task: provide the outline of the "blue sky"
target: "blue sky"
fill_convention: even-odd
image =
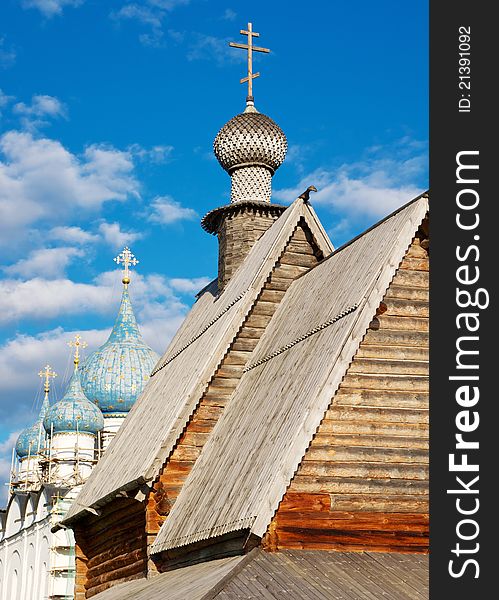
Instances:
[[[287,204],[312,183],[320,190],[311,200],[336,247],[428,187],[428,8],[425,0],[367,2],[312,1],[305,3],[227,0],[2,0],[0,11],[0,480],[8,477],[8,456],[17,432],[34,420],[41,396],[40,368],[48,362],[58,371],[53,398],[63,395],[71,359],[67,343],[76,332],[89,342],[88,353],[106,340],[119,304],[121,274],[111,259],[128,243],[140,261],[130,291],[145,338],[161,354],[193,301],[193,294],[217,274],[217,241],[201,229],[198,222],[206,212],[229,201],[230,179],[213,157],[212,142],[220,126],[244,108],[246,89],[238,80],[245,75],[245,52],[227,47],[229,40],[244,42],[239,32],[250,20],[261,35],[257,43],[273,50],[254,59],[261,77],[253,83],[256,107],[276,120],[288,137],[289,155],[273,179],[273,200]]]

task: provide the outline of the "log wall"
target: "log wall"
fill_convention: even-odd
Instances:
[[[99,516],[93,514],[75,525],[76,551],[76,581],[75,600],[89,598],[115,584],[142,577],[146,574],[147,562],[147,548],[145,528],[145,504],[129,498],[120,497],[104,507]]]
[[[428,548],[428,278],[429,260],[424,232],[420,232],[409,248],[340,386],[283,499],[262,543],[269,550],[284,548],[426,552]]]

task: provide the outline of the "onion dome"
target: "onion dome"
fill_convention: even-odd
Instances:
[[[287,149],[287,138],[281,129],[272,119],[256,110],[250,102],[243,113],[237,115],[227,122],[219,131],[214,142],[214,153],[223,169],[227,171],[231,177],[231,203],[238,202],[259,202],[270,203],[271,191],[271,180],[274,173],[284,160]]]
[[[102,414],[99,408],[93,403],[88,400],[81,387],[79,370],[76,370],[72,376],[65,394],[61,400],[53,405],[48,411],[44,419],[44,427],[47,432],[60,433],[82,433],[97,434],[104,426],[104,422]]]
[[[126,414],[131,408],[142,390],[160,356],[155,352],[144,342],[139,330],[135,317],[127,288],[126,282],[118,315],[112,331],[106,343],[88,357],[81,368],[81,379],[84,392],[88,399],[97,405],[106,416]]]
[[[16,443],[15,448],[16,453],[19,459],[23,459],[29,456],[32,456],[38,452],[43,441],[45,434],[43,427],[43,421],[50,407],[47,395],[44,400],[38,417],[35,423],[31,426],[21,431]]]
[[[223,169],[230,173],[239,167],[251,165],[262,165],[274,173],[284,160],[287,149],[287,138],[281,129],[272,119],[256,110],[252,105],[248,105],[243,113],[237,115],[227,122],[219,131],[214,142],[214,153]]]

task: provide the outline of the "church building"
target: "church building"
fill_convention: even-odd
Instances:
[[[76,600],[148,600],[155,597],[172,600],[301,599],[427,599],[428,589],[428,316],[429,222],[428,193],[419,195],[343,246],[335,249],[313,209],[313,184],[288,207],[272,202],[271,178],[286,157],[287,138],[279,126],[255,107],[252,91],[252,51],[267,51],[252,44],[255,33],[248,24],[248,44],[231,44],[248,51],[248,94],[245,109],[222,126],[213,144],[216,157],[231,179],[231,203],[214,209],[202,219],[202,228],[219,239],[218,277],[203,290],[103,455],[55,531],[73,531],[76,543]],[[110,430],[118,408],[112,385],[88,368],[81,370],[85,393],[108,415]]]
[[[69,600],[74,597],[75,577],[75,545],[73,532],[69,529],[52,530],[64,516],[143,388],[159,356],[145,344],[138,328],[131,303],[128,288],[130,281],[129,265],[134,266],[138,261],[127,247],[115,260],[124,264],[123,291],[118,316],[108,340],[80,365],[81,351],[87,345],[78,334],[69,344],[74,350],[74,370],[62,399],[50,404],[50,381],[57,375],[48,364],[39,374],[44,383],[44,399],[36,422],[21,432],[16,443],[7,509],[0,511],[0,600]]]

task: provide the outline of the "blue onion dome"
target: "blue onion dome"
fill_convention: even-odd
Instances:
[[[70,381],[66,392],[62,399],[51,407],[46,414],[44,421],[45,431],[50,432],[52,426],[54,434],[63,432],[70,433],[86,433],[95,434],[104,428],[104,424],[103,415],[99,408],[94,404],[88,400],[83,391],[81,385],[79,372],[75,371]]]
[[[97,350],[88,356],[81,368],[81,379],[84,392],[88,399],[97,404],[105,416],[120,415],[128,413],[144,387],[159,357],[144,341],[138,327],[126,286],[123,291],[119,312],[109,339]]]
[[[45,436],[45,432],[43,428],[43,421],[50,407],[48,396],[45,396],[39,415],[35,423],[31,426],[21,431],[16,443],[15,448],[16,453],[19,459],[23,459],[38,452]]]

